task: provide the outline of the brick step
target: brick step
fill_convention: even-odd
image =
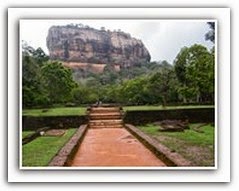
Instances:
[[[115,120],[123,118],[120,116],[93,116],[92,118],[92,116],[88,119],[93,120],[112,120],[110,119]]]
[[[113,119],[111,120],[120,119],[122,118],[122,115],[118,113],[119,114],[106,114],[108,115],[104,114],[90,114],[89,116],[90,120],[100,120],[103,119],[101,120]]]
[[[105,126],[110,125],[118,125],[123,124],[123,123],[122,119],[118,119],[120,120],[91,120],[89,121],[89,125],[97,125],[95,126],[100,125],[107,125]]]
[[[97,129],[102,128],[121,128],[125,127],[121,124],[119,125],[89,125],[89,128]]]
[[[120,109],[117,107],[113,108],[115,107],[111,108],[110,106],[109,108],[105,107],[107,108],[101,107],[93,107],[92,109],[91,107],[89,111],[92,113],[99,113],[97,112],[101,113],[114,112],[120,112]]]
[[[124,126],[124,124],[122,118],[122,113],[120,109],[120,107],[92,107],[88,110],[89,124],[88,122],[89,128],[123,128]]]
[[[89,124],[89,127],[96,127],[94,126],[101,127],[105,127],[114,126],[112,127],[116,126],[116,127],[124,125],[122,124],[124,123],[120,123],[116,124]]]
[[[119,112],[114,112],[102,113],[98,112],[96,113],[92,113],[92,112],[88,115],[92,116],[97,115],[101,116],[108,115],[121,115],[121,113]]]

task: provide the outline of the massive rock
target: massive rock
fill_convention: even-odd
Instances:
[[[150,61],[150,55],[148,51],[144,45],[141,40],[131,37],[131,35],[120,31],[114,32],[107,30],[107,31],[102,28],[102,30],[98,30],[80,25],[69,25],[65,26],[53,26],[49,29],[47,39],[47,46],[49,50],[50,58],[54,60],[60,60],[66,63],[85,63],[106,64],[110,64],[119,66],[120,68],[125,67],[130,67],[138,64],[144,62]]]

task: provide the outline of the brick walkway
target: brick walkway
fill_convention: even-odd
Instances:
[[[153,154],[140,142],[127,131],[124,127],[122,117],[122,110],[118,107],[92,107],[88,110],[89,122],[88,126],[89,128],[72,162],[72,166],[165,166],[165,164],[161,161]]]
[[[97,128],[95,129],[89,129],[85,136],[83,141],[80,146],[77,152],[73,161],[72,166],[165,166],[165,164],[161,161],[154,155],[141,143],[134,137],[124,128]]]

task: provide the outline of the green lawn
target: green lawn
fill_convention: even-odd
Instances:
[[[62,147],[73,135],[75,133],[76,129],[69,129],[63,136],[59,137],[47,136],[43,136],[38,138],[27,144],[22,146],[22,166],[27,167],[32,167],[47,166],[48,164],[51,160]],[[22,133],[25,134],[25,132]]]
[[[211,105],[199,105],[197,106],[193,105],[189,105],[187,106],[168,106],[163,108],[162,106],[127,106],[122,108],[125,110],[131,111],[144,110],[163,110],[167,109],[165,110],[170,109],[184,109],[199,108],[212,108],[215,106]]]
[[[24,109],[23,111],[23,115],[26,116],[66,116],[81,115],[85,115],[86,113],[86,107],[62,107],[58,108],[50,108],[46,111],[43,112],[43,109]],[[164,108],[161,106],[127,106],[122,108],[126,111],[149,110],[154,110],[173,109],[178,109],[197,108],[212,108],[215,106],[207,105],[200,105],[198,106],[169,106],[165,108]]]
[[[29,135],[34,133],[34,131],[23,131],[22,134],[22,138],[24,138]]]
[[[214,129],[215,128],[210,125],[206,125],[200,128],[203,132],[200,133],[193,130],[193,127],[199,124],[192,124],[190,125],[190,129],[183,132],[161,132],[159,131],[159,127],[155,126],[156,125],[148,124],[150,125],[142,126],[137,127],[142,130],[144,132],[160,142],[172,150],[175,151],[180,154],[193,163],[193,166],[214,166]]]
[[[43,112],[44,109],[24,109],[22,114],[25,116],[58,116],[68,116],[81,115],[85,115],[86,111],[86,107],[62,107],[60,108],[50,108]]]

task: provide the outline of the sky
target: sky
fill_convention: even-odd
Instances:
[[[172,64],[174,59],[180,51],[181,47],[188,47],[194,44],[201,44],[205,46],[209,49],[211,49],[213,45],[210,41],[205,41],[205,35],[209,30],[209,26],[206,24],[207,20],[49,20],[51,19],[43,20],[24,20],[26,19],[20,21],[20,42],[23,40],[27,42],[31,47],[36,48],[41,47],[45,53],[49,54],[46,44],[46,39],[48,32],[48,30],[51,26],[56,25],[79,24],[87,25],[93,28],[98,29],[104,26],[106,30],[108,29],[112,31],[120,29],[122,32],[130,33],[132,37],[142,40],[142,41],[148,50],[151,56],[151,61],[159,61],[166,60]]]

